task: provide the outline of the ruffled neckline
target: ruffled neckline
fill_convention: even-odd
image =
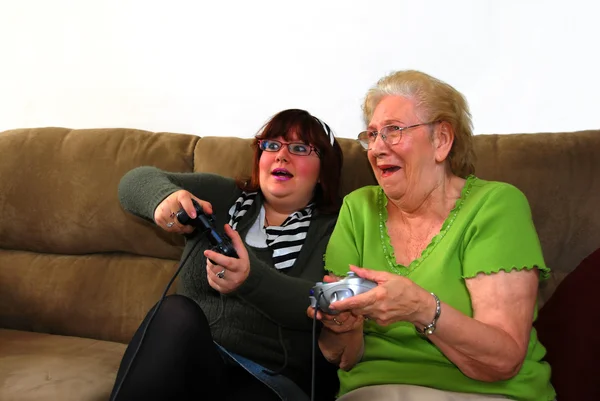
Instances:
[[[388,234],[386,224],[388,217],[387,208],[386,208],[388,200],[381,186],[378,191],[378,205],[379,215],[380,237],[383,250],[385,256],[390,270],[395,273],[406,277],[416,270],[442,240],[450,229],[465,201],[471,192],[472,186],[477,177],[469,174],[461,191],[460,197],[456,201],[454,206],[445,220],[438,234],[436,234],[418,258],[414,260],[407,266],[396,263],[395,253],[391,244],[391,240]]]

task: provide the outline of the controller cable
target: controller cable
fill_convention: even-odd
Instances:
[[[310,400],[314,401],[315,399],[316,362],[317,335],[316,331],[317,323],[317,318],[316,318],[320,300],[324,295],[323,289],[320,292],[318,296],[314,307],[314,311],[312,333],[312,355],[311,388],[311,395]]]
[[[140,349],[147,332],[147,330],[166,296],[169,289],[180,272],[185,263],[197,246],[202,241],[197,241],[192,247],[188,253],[183,259],[180,263],[176,271],[168,283],[148,320],[148,321],[142,332],[141,338],[125,371],[122,377],[115,390],[114,394],[111,398],[110,401],[116,400],[116,398],[127,376]]]

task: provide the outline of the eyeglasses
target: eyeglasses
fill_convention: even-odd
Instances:
[[[307,145],[301,142],[289,143],[284,143],[276,140],[270,139],[263,139],[259,141],[259,146],[261,150],[268,152],[279,152],[279,151],[283,145],[286,145],[289,152],[292,154],[300,156],[309,156],[313,151],[320,158],[320,153],[318,149],[311,145]]]
[[[431,122],[423,123],[402,127],[395,125],[388,125],[383,127],[378,131],[363,131],[358,136],[358,140],[363,147],[368,150],[370,145],[374,143],[378,135],[380,135],[382,140],[389,145],[395,145],[400,142],[403,132],[408,129],[431,124],[439,122],[440,121],[433,121]]]

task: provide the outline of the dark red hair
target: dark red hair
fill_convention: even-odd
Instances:
[[[254,151],[252,174],[250,178],[238,180],[238,186],[244,191],[249,192],[260,191],[259,172],[259,162],[263,151],[258,147],[259,140],[283,137],[287,142],[295,133],[300,140],[317,148],[319,152],[320,164],[319,183],[317,184],[313,200],[316,204],[316,209],[323,213],[338,213],[341,203],[340,192],[341,174],[343,159],[342,151],[336,139],[331,145],[329,137],[320,121],[305,110],[295,109],[289,109],[280,112],[275,115],[264,125],[256,136],[252,143]]]

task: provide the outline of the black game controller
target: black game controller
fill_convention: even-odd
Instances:
[[[239,258],[230,238],[224,233],[221,234],[216,231],[214,227],[214,218],[210,215],[206,215],[201,207],[196,200],[192,199],[193,204],[196,212],[196,219],[191,219],[184,209],[180,209],[176,214],[177,220],[183,225],[189,225],[194,227],[202,234],[206,234],[212,246],[211,250],[229,257]],[[218,264],[213,261],[209,259],[214,264]]]
[[[310,291],[309,299],[313,308],[318,305],[319,309],[324,312],[333,315],[341,312],[329,309],[329,305],[335,301],[339,301],[366,292],[371,289],[376,287],[378,283],[356,276],[355,272],[348,272],[346,277],[340,281],[329,283],[318,282]]]

